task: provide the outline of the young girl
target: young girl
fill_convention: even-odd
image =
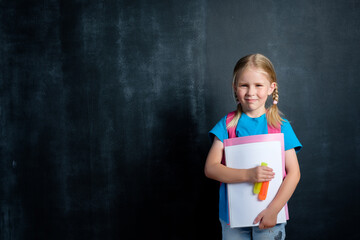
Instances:
[[[226,125],[226,116],[221,119],[209,133],[213,139],[213,143],[207,157],[205,167],[205,175],[209,178],[222,182],[220,186],[219,216],[222,227],[223,240],[248,239],[285,239],[285,224],[276,224],[277,220],[277,215],[291,197],[300,179],[300,172],[296,154],[302,147],[293,130],[290,124],[287,120],[280,117],[277,105],[278,101],[278,91],[276,75],[272,64],[269,59],[260,54],[254,54],[243,57],[239,60],[234,68],[233,79],[233,87],[234,93],[237,103],[237,110],[235,115],[231,122]],[[281,128],[281,133],[284,133],[285,149],[285,168],[287,174],[276,196],[266,209],[259,213],[254,220],[254,224],[260,223],[258,227],[234,228],[230,228],[228,224],[229,215],[228,217],[227,192],[226,183],[235,183],[248,182],[252,183],[270,181],[274,177],[274,173],[270,167],[261,166],[250,169],[235,169],[229,168],[222,164],[224,149],[223,141],[228,138],[228,129],[236,126],[236,136],[240,137],[252,135],[268,134],[268,124],[274,128]],[[272,95],[273,102],[270,108],[266,109],[265,104],[269,95]]]

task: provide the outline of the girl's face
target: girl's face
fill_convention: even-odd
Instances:
[[[242,107],[243,112],[250,117],[255,118],[260,116],[266,112],[265,105],[268,96],[272,94],[276,86],[276,83],[271,83],[268,79],[267,75],[258,71],[255,67],[250,67],[245,69],[238,78],[237,84],[234,88],[237,97]]]

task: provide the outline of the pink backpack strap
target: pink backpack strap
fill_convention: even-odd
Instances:
[[[272,126],[269,123],[268,126],[268,134],[282,133],[281,132],[281,125],[279,124],[277,128]],[[283,157],[283,177],[287,176],[286,175],[285,164],[285,160]]]
[[[235,134],[236,128],[236,126],[229,128],[227,128],[228,124],[231,122],[234,117],[236,113],[236,111],[235,111],[228,113],[228,114],[226,118],[226,126],[228,133],[229,138],[235,138],[236,136],[236,132]],[[223,153],[223,157],[221,163],[224,165],[226,165],[225,156]]]
[[[229,138],[235,138],[236,136],[236,124],[234,127],[228,128],[227,129]],[[233,119],[236,114],[236,111],[234,111],[229,113],[228,114],[226,120],[226,128],[228,125]]]
[[[272,126],[269,124],[268,125],[268,134],[277,133],[281,133],[281,125],[280,125],[276,128]]]

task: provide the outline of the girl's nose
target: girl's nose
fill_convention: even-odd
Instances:
[[[255,88],[251,86],[248,88],[248,90],[247,94],[250,95],[254,95],[255,93]]]

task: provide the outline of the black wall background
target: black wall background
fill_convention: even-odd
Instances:
[[[0,182],[0,239],[141,239],[148,237],[159,239],[220,239],[221,233],[217,212],[218,183],[204,177],[203,167],[210,144],[207,133],[220,118],[235,108],[230,87],[232,70],[237,60],[246,54],[259,52],[269,57],[275,65],[280,85],[280,108],[291,122],[304,148],[298,155],[303,178],[289,203],[291,218],[287,226],[287,239],[359,239],[356,225],[359,214],[359,165],[360,143],[359,110],[360,2],[355,0],[251,1],[204,1],[25,1],[0,1]]]

